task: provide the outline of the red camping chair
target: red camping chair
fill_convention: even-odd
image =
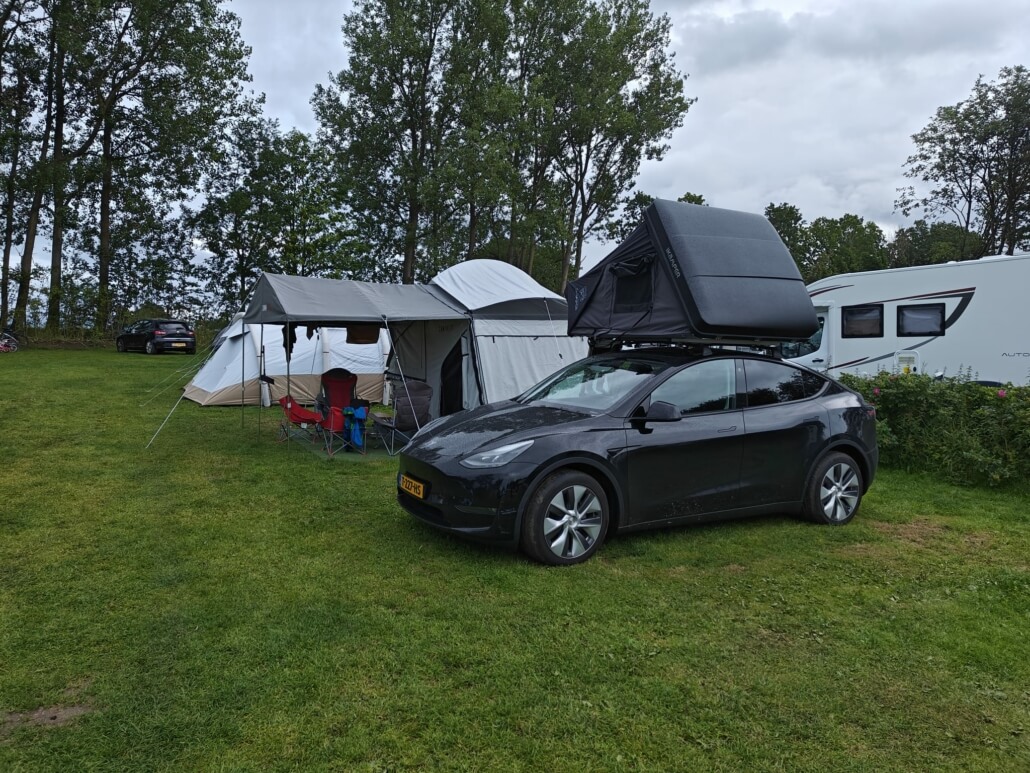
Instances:
[[[316,408],[321,412],[323,417],[328,417],[331,408],[345,409],[350,407],[355,399],[357,376],[346,369],[340,368],[334,368],[322,374],[320,392],[316,402]]]
[[[315,428],[323,418],[321,414],[300,406],[291,395],[285,395],[278,401],[283,408],[284,413],[277,440],[281,442],[289,440],[292,425],[303,431],[309,439],[314,439]]]

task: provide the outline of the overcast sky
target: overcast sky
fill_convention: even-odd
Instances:
[[[685,94],[698,99],[671,140],[671,150],[661,162],[644,162],[637,188],[657,197],[676,198],[687,191],[702,194],[710,205],[761,213],[770,202],[796,204],[807,221],[853,213],[891,229],[907,222],[892,210],[897,188],[905,184],[902,165],[913,149],[911,135],[926,126],[938,107],[957,103],[969,96],[978,74],[994,80],[1002,66],[1030,65],[1030,2],[1025,0],[652,0],[652,8],[671,17],[677,66],[687,77]],[[279,119],[283,128],[316,129],[309,101],[316,86],[347,63],[340,30],[342,17],[352,4],[344,0],[234,0],[229,7],[242,18],[242,37],[253,49],[250,67],[254,91],[266,93],[266,113]]]

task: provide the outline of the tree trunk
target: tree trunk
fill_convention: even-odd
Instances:
[[[47,306],[47,316],[46,329],[52,333],[60,330],[62,290],[62,266],[64,211],[65,207],[66,161],[64,157],[64,130],[66,113],[64,79],[65,52],[59,43],[57,54],[54,80],[55,94],[54,145],[51,176],[53,208],[53,224],[51,260],[50,291]]]
[[[102,177],[100,207],[98,268],[98,294],[95,327],[99,331],[106,331],[110,321],[111,304],[110,285],[110,268],[112,260],[111,217],[111,203],[113,184],[113,154],[112,150],[114,125],[111,116],[106,116],[102,138]]]
[[[32,266],[35,240],[41,212],[45,186],[45,172],[49,158],[51,133],[53,125],[53,107],[54,67],[56,43],[56,24],[50,34],[46,84],[44,89],[45,117],[37,164],[33,178],[33,197],[27,220],[25,241],[21,260],[19,282],[14,314],[14,325],[16,329],[23,330],[27,329],[27,311],[31,286]]]
[[[404,284],[415,284],[415,266],[417,251],[417,232],[419,217],[419,209],[417,201],[410,201],[405,231],[402,279]]]
[[[21,127],[17,126],[14,131],[11,150],[11,166],[8,174],[5,194],[6,198],[4,206],[4,233],[2,279],[0,283],[0,324],[6,325],[10,308],[9,301],[10,263],[13,245],[15,201],[17,193],[16,181],[21,153]]]

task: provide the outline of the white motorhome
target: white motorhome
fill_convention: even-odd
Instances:
[[[1030,254],[1011,256],[993,256],[968,261],[837,275],[814,282],[807,287],[822,328],[809,341],[783,345],[783,356],[834,376],[845,372],[871,376],[882,369],[899,373],[914,372],[948,376],[969,375],[973,380],[1021,385],[1030,383]]]

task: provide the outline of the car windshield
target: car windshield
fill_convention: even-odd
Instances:
[[[523,395],[519,401],[526,404],[541,402],[591,410],[607,410],[615,405],[639,386],[671,365],[660,360],[628,356],[623,358],[594,361],[587,360],[576,363],[533,388]]]

